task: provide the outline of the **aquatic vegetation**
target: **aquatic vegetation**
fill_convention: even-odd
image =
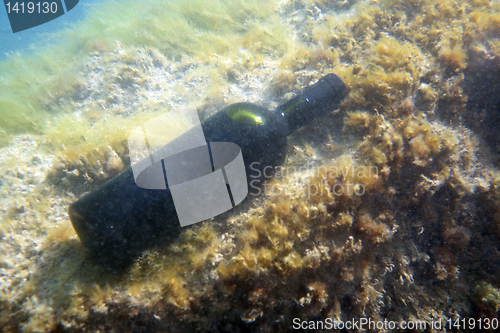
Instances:
[[[494,287],[490,284],[485,282],[481,282],[476,285],[476,291],[475,289],[476,295],[480,301],[492,306],[493,312],[500,310],[500,290]]]
[[[3,115],[2,120],[3,141],[8,140],[9,134],[27,131],[40,130],[40,126],[55,113],[67,113],[67,99],[76,99],[90,87],[80,84],[80,69],[87,58],[113,52],[118,46],[127,48],[127,52],[121,52],[123,64],[136,64],[140,57],[134,50],[137,46],[153,49],[167,59],[179,59],[185,55],[202,58],[209,54],[225,52],[230,49],[234,52],[239,47],[246,49],[250,52],[283,52],[285,45],[282,28],[274,23],[278,21],[273,6],[259,6],[256,2],[232,1],[208,3],[204,1],[186,3],[182,1],[153,1],[146,5],[131,1],[124,1],[117,5],[112,1],[96,6],[84,21],[52,38],[63,40],[43,47],[43,54],[29,55],[15,54],[1,64],[1,80],[0,109]],[[133,78],[138,69],[130,67],[131,73],[121,73],[119,81],[121,85],[141,82]]]
[[[2,140],[0,172],[2,209],[0,230],[2,287],[0,297],[0,324],[6,331],[97,330],[133,331],[144,329],[162,331],[260,329],[264,331],[288,330],[293,319],[370,317],[376,320],[426,320],[476,316],[498,317],[500,214],[500,175],[494,166],[498,133],[496,126],[499,100],[487,92],[499,90],[500,38],[500,4],[485,0],[408,1],[384,0],[375,2],[301,1],[260,2],[256,1],[152,1],[148,6],[131,1],[103,3],[89,13],[88,18],[60,35],[64,42],[46,47],[34,63],[28,55],[18,55],[1,64],[0,101]],[[129,164],[125,142],[132,128],[164,111],[194,106],[203,117],[234,101],[253,101],[271,108],[328,72],[338,73],[350,87],[350,96],[338,112],[292,135],[285,168],[294,169],[268,182],[261,195],[229,213],[185,230],[176,242],[146,253],[125,272],[108,272],[91,262],[72,230],[65,210],[71,201],[114,175]],[[492,160],[480,150],[491,149]],[[344,123],[341,133],[332,123]]]

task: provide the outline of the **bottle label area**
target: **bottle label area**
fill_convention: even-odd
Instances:
[[[200,222],[226,212],[243,201],[248,193],[247,177],[242,153],[240,147],[234,143],[224,142],[211,142],[207,144],[196,109],[166,113],[147,122],[142,126],[137,128],[130,134],[128,142],[134,178],[137,186],[145,189],[160,190],[170,190],[180,224],[183,227]],[[185,131],[180,127],[176,127],[173,131],[169,131],[170,124],[177,124],[182,117]]]

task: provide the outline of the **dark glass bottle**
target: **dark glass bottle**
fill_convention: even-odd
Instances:
[[[98,262],[113,268],[122,267],[138,256],[146,249],[170,242],[178,236],[181,230],[171,193],[167,184],[167,189],[159,190],[144,189],[136,185],[132,169],[130,168],[96,190],[85,195],[69,207],[70,219],[83,244],[90,249]],[[347,94],[347,89],[342,80],[335,74],[328,74],[293,98],[271,111],[257,105],[248,103],[240,103],[232,104],[203,121],[201,125],[207,142],[230,142],[240,146],[248,176],[251,163],[253,168],[275,167],[283,162],[286,152],[287,136],[316,118],[324,115],[338,106]]]

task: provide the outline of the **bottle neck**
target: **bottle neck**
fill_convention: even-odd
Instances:
[[[334,74],[327,74],[316,83],[304,90],[298,95],[282,104],[276,108],[276,112],[281,113],[287,121],[288,125],[288,136],[298,129],[306,125],[314,119],[325,115],[330,111],[338,107],[341,101],[346,97],[348,90],[341,78]]]

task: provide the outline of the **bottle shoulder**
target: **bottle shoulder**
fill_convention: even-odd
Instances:
[[[216,113],[202,122],[202,125],[207,141],[218,141],[224,139],[230,141],[236,137],[249,136],[256,138],[274,136],[287,136],[287,124],[283,115],[265,108],[256,104],[242,102],[229,105]]]

